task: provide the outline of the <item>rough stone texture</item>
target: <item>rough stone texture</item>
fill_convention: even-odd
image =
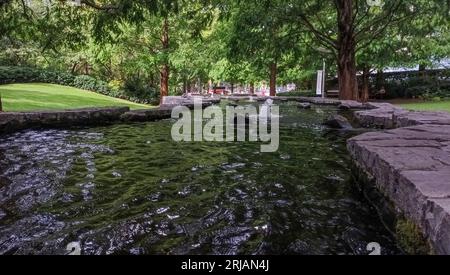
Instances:
[[[357,165],[375,179],[378,188],[384,192],[405,215],[419,226],[438,254],[450,254],[450,114],[437,112],[410,112],[388,104],[370,104],[373,110],[355,112],[356,116],[364,126],[387,128],[406,127],[380,132],[370,132],[348,140],[348,148]]]
[[[355,116],[363,127],[369,127],[387,129],[391,129],[396,127],[396,117],[404,115],[409,112],[405,110],[387,103],[367,103],[369,110],[355,112]]]
[[[142,110],[130,111],[125,113],[121,115],[121,120],[125,122],[141,122],[154,121],[166,119],[171,118],[171,109],[164,109],[154,108],[156,109]]]
[[[449,125],[450,123],[450,114],[445,112],[407,112],[407,111],[402,114],[398,114],[395,118],[395,123],[397,127],[404,127],[416,125],[426,124]]]
[[[311,109],[312,107],[310,103],[299,103],[298,106],[299,108],[304,109]]]
[[[366,104],[355,101],[349,100],[341,100],[339,105],[338,108],[342,110],[360,109],[366,109],[371,108],[366,105]]]
[[[152,121],[170,118],[172,109],[177,106],[185,106],[191,109],[194,108],[194,97],[165,97],[162,104],[159,108],[144,110],[140,110],[130,111],[129,107],[92,108],[56,111],[28,112],[5,112],[0,113],[0,135],[3,134],[30,128],[60,128],[78,126],[92,126],[105,125],[118,122],[139,122]],[[220,98],[202,98],[202,108],[204,108],[220,102]]]
[[[408,111],[392,105],[388,103],[370,103],[366,105],[372,109],[368,110],[355,112],[355,116],[364,127],[372,127],[385,129],[389,129],[425,124],[437,124],[446,125],[450,124],[450,114],[445,112],[422,112]]]
[[[253,99],[253,97],[247,96],[223,96],[222,99],[233,101],[247,101]],[[255,96],[255,99],[262,100],[264,98],[268,99],[266,98],[268,97],[260,97],[256,98]]]
[[[299,97],[295,99],[300,102],[305,102],[314,104],[319,105],[329,105],[338,106],[341,104],[341,100],[323,98],[319,97]]]
[[[212,97],[192,96],[188,97],[176,96],[168,96],[163,98],[160,108],[163,109],[172,109],[177,106],[188,106],[189,108],[193,108],[194,106],[194,101],[197,100],[201,100],[203,108],[204,107],[211,106],[211,105],[220,103],[221,99],[216,97]]]
[[[190,109],[194,109],[195,106],[193,102],[185,102],[180,105],[163,105],[159,108],[144,110],[140,110],[130,111],[125,113],[120,116],[121,120],[125,122],[142,122],[162,120],[171,118],[172,111],[174,107],[180,106],[184,106]],[[214,101],[202,101],[202,109],[212,105]]]
[[[344,129],[349,130],[353,128],[349,121],[344,117],[340,115],[333,115],[327,119],[324,123],[324,125],[326,125],[332,128],[339,129]]]
[[[129,111],[129,107],[115,107],[111,108],[97,108],[57,111],[33,112],[12,112],[0,113],[0,134],[2,134],[29,128],[52,127],[83,126],[108,124],[120,120],[121,115]]]

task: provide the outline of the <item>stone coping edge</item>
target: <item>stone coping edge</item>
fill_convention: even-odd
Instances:
[[[405,110],[387,103],[369,103],[373,109],[355,112],[355,116],[363,126],[390,129],[382,131],[365,133],[348,140],[347,146],[351,156],[357,166],[367,173],[369,177],[373,178],[378,189],[392,201],[397,209],[418,226],[437,254],[450,255],[450,114],[442,112],[417,112]]]
[[[116,123],[129,122],[147,122],[167,119],[171,118],[172,109],[177,105],[165,105],[158,108],[139,110],[134,110],[130,111],[129,107],[118,107],[90,108],[56,111],[17,112],[0,112],[0,135],[12,133],[18,131],[29,129],[50,128],[66,128],[84,126],[99,126],[108,125]],[[191,109],[195,106],[192,104],[187,103],[182,105]],[[204,102],[203,107],[211,106],[214,102]]]

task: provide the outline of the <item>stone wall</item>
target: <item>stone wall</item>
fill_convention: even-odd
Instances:
[[[394,106],[388,103],[368,103],[367,106],[370,110],[359,111],[355,112],[355,116],[362,126],[372,128],[391,129],[416,125],[427,124],[450,124],[450,114],[445,112],[421,112],[407,111],[402,108]]]
[[[207,105],[216,104],[220,103],[221,99],[217,97],[213,97],[193,96],[186,96],[188,97],[180,96],[168,96],[164,97],[161,103],[161,107],[165,108],[169,108],[177,106],[189,106],[194,104],[194,100],[201,100],[203,105]]]
[[[99,108],[83,109],[59,111],[29,112],[8,112],[0,113],[0,134],[8,133],[25,129],[32,128],[60,127],[77,126],[81,126],[102,125],[111,123],[120,120],[121,115],[129,111],[129,107],[118,107],[114,108]]]
[[[193,99],[191,98],[171,97],[159,108],[130,111],[129,107],[90,108],[58,111],[24,112],[0,112],[0,135],[26,129],[43,128],[65,128],[77,126],[95,126],[108,125],[113,123],[130,122],[140,122],[153,121],[171,118],[171,113],[173,108],[180,105],[185,106],[191,109],[194,108]],[[202,103],[203,108],[220,102],[220,99],[205,99]]]
[[[450,114],[438,112],[412,112],[387,104],[371,104],[372,110],[355,112],[355,116],[359,119],[361,124],[369,127],[390,128],[398,128],[385,131],[367,133],[348,140],[348,149],[357,166],[375,179],[377,187],[387,196],[404,215],[418,226],[432,245],[437,254],[450,254]]]

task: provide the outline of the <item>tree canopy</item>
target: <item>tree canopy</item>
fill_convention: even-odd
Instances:
[[[163,96],[192,91],[200,91],[210,83],[225,82],[244,85],[253,92],[255,83],[270,83],[270,94],[275,96],[277,83],[301,83],[314,78],[314,72],[321,67],[323,58],[328,61],[330,75],[336,74],[339,81],[340,99],[367,99],[367,91],[358,85],[357,74],[362,74],[392,66],[427,66],[436,61],[450,56],[450,3],[446,0],[383,0],[379,1],[361,0],[271,0],[157,0],[153,1],[141,0],[132,1],[120,0],[83,0],[75,1],[53,0],[42,1],[24,0],[0,0],[0,64],[40,67],[91,75],[144,97],[157,95]]]

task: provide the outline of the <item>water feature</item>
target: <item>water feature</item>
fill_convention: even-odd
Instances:
[[[345,136],[332,132],[320,123],[336,109],[314,107],[310,110],[300,110],[292,103],[283,103],[281,108],[280,149],[275,153],[260,153],[260,143],[176,143],[171,140],[170,131],[173,120],[83,129],[27,131],[0,137],[0,254],[63,254],[68,243],[80,244],[82,254],[367,254],[367,243],[379,242],[385,254],[402,253],[396,246],[395,238],[383,226],[374,210],[355,190],[350,180],[349,159],[345,146]]]

